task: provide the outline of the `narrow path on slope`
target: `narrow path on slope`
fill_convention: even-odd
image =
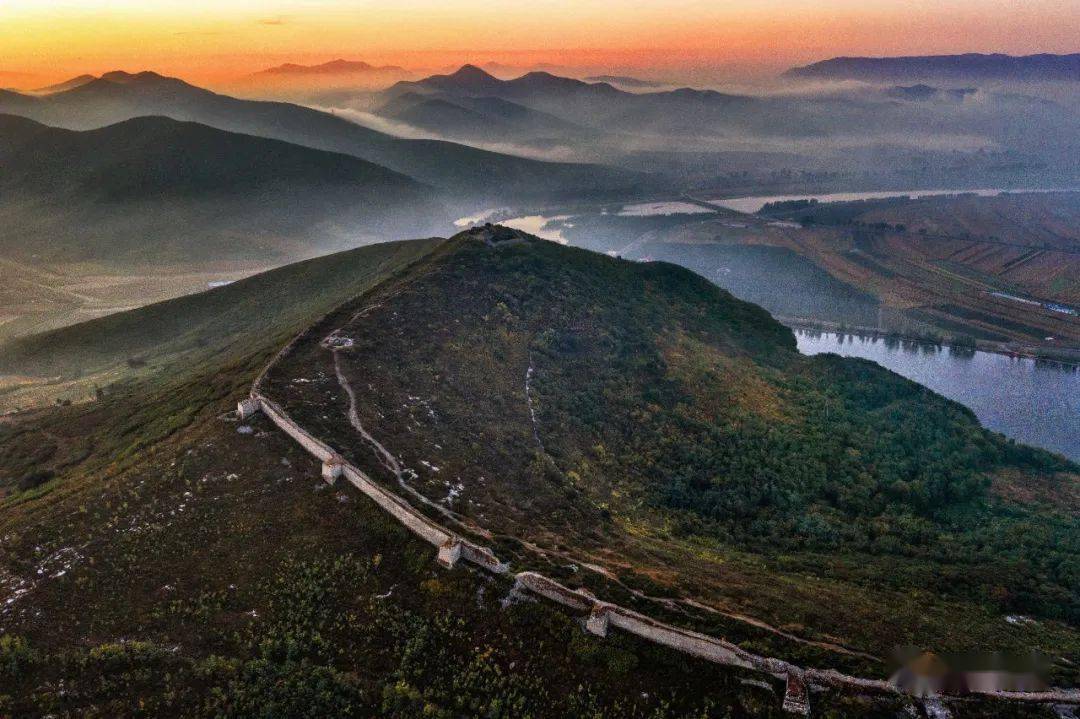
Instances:
[[[724,611],[690,598],[685,597],[676,601],[691,607],[739,621],[769,632],[789,640],[806,645],[813,646],[833,652],[859,657],[880,663],[882,659],[871,654],[830,642],[803,638],[774,626],[768,623],[744,614]],[[658,601],[662,600],[650,597],[644,597]]]
[[[421,503],[435,510],[459,527],[482,536],[489,540],[494,537],[493,533],[465,517],[430,499],[406,481],[405,474],[413,470],[403,467],[396,457],[363,426],[358,413],[356,395],[342,368],[340,354],[348,348],[336,346],[324,340],[322,345],[332,353],[337,380],[349,399],[347,414],[350,424],[374,450],[384,468],[393,474],[402,489]],[[597,573],[621,586],[639,598],[674,609],[673,604],[681,604],[742,622],[797,643],[851,656],[857,656],[877,662],[882,661],[878,657],[837,644],[804,638],[784,631],[766,622],[742,614],[724,611],[707,605],[691,598],[683,597],[674,600],[651,597],[628,587],[612,572],[601,565],[583,560],[564,551],[547,550],[524,539],[517,538],[525,548],[541,556],[557,556],[576,565]],[[532,401],[530,380],[534,370],[531,357],[525,378],[525,390],[528,401],[534,436],[541,451],[545,451],[536,426],[537,422]],[[340,330],[336,330],[327,337],[337,336]]]
[[[783,709],[808,715],[807,684],[892,694],[903,692],[887,681],[846,675],[831,669],[801,668],[779,658],[758,656],[725,640],[652,619],[633,610],[599,600],[588,590],[574,590],[535,572],[525,571],[514,575],[517,583],[533,582],[525,586],[533,592],[564,605],[579,609],[590,606],[604,616],[614,615],[631,624],[616,625],[647,640],[700,656],[714,662],[751,668],[788,679]],[[395,456],[365,430],[359,419],[356,396],[341,367],[338,352],[352,346],[352,340],[340,335],[336,329],[322,341],[321,345],[332,352],[338,381],[350,399],[348,414],[351,424],[376,451],[385,467],[395,474],[401,487],[424,504],[432,507],[458,525],[465,526],[454,513],[432,502],[405,482],[403,474],[411,470],[402,467]],[[259,394],[260,384],[273,365],[306,335],[302,332],[286,345],[259,374],[252,386],[251,401],[261,402],[263,411],[270,411],[272,420],[316,456],[326,461],[324,454],[331,452],[322,442],[301,428],[269,399]],[[1043,692],[992,691],[980,692],[1008,700],[1036,703],[1080,704],[1080,690],[1051,688]],[[505,571],[507,565],[499,563],[490,550],[468,543],[473,551],[483,556],[469,558],[481,567],[498,572]],[[737,615],[728,616],[782,633],[766,624]],[[653,598],[634,591],[637,596],[671,607],[670,599]],[[604,617],[602,630],[593,632],[606,636],[609,620]],[[834,648],[826,644],[790,637],[797,641]],[[606,574],[604,567],[584,565],[595,571]],[[485,529],[468,527],[473,531],[492,536]],[[415,518],[422,517],[410,506],[410,515]],[[395,501],[408,506],[406,501],[391,494]],[[694,606],[689,600],[680,599],[685,606]],[[852,653],[843,647],[836,647],[841,652]]]
[[[340,360],[341,352],[346,348],[330,346],[324,343],[324,347],[330,350],[333,356],[335,372],[339,384],[347,394],[349,401],[347,414],[350,424],[373,449],[384,467],[395,476],[398,484],[403,490],[423,504],[433,509],[459,527],[490,539],[491,533],[446,507],[431,500],[410,485],[405,479],[406,472],[413,472],[408,468],[403,468],[397,458],[367,431],[360,420],[357,408],[357,401],[355,392],[343,371]]]
[[[525,383],[524,387],[529,410],[533,434],[535,440],[538,447],[542,453],[546,453],[544,446],[539,434],[538,424],[531,391],[531,382],[534,371],[532,354],[530,351],[529,356],[529,364],[525,376]]]

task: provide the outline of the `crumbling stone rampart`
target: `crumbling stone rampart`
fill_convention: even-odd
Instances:
[[[604,637],[611,627],[694,656],[725,665],[764,672],[785,680],[784,711],[807,716],[810,711],[809,687],[813,685],[847,689],[867,693],[898,693],[898,688],[886,681],[848,676],[832,670],[803,669],[778,659],[754,655],[727,641],[658,621],[640,613],[599,600],[587,591],[572,589],[536,572],[526,571],[515,575],[516,586],[575,611],[587,613],[584,623],[586,631]],[[407,501],[385,488],[342,458],[340,454],[296,423],[281,407],[262,392],[263,379],[274,364],[307,335],[306,330],[284,347],[258,376],[249,397],[238,402],[237,415],[244,420],[259,411],[322,463],[323,478],[330,482],[343,477],[420,538],[437,548],[437,560],[444,567],[451,568],[463,561],[493,573],[505,573],[509,569],[491,550],[461,537],[426,516]],[[1080,690],[1053,690],[1038,693],[989,692],[999,697],[1018,701],[1080,704]]]

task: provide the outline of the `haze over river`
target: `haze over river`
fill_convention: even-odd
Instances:
[[[870,359],[890,369],[972,409],[984,426],[1022,442],[1060,453],[1076,461],[1080,461],[1080,371],[1073,368],[981,351],[967,353],[915,343],[887,343],[884,339],[802,330],[795,330],[799,351],[809,355],[830,352],[845,356]]]

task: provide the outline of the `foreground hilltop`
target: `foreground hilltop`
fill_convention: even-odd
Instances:
[[[532,601],[516,601],[509,582],[438,569],[429,549],[358,493],[327,488],[310,458],[262,419],[242,425],[229,410],[290,335],[326,311],[326,302],[364,293],[431,250],[427,243],[391,243],[287,267],[190,300],[135,310],[101,331],[103,345],[129,341],[162,311],[192,317],[206,341],[177,361],[164,360],[156,375],[114,385],[97,401],[9,418],[0,427],[0,711],[3,715],[385,717],[458,716],[625,717],[779,716],[780,683],[740,684],[741,675],[628,638],[589,639],[571,616]],[[282,321],[221,334],[213,317],[227,300],[244,309],[268,292],[267,283],[288,289],[288,306],[269,307]],[[56,353],[82,354],[89,340],[85,332],[52,337]],[[844,706],[851,700],[833,696],[820,705]],[[348,278],[335,281],[333,267]]]
[[[371,475],[407,494],[437,517],[492,544],[499,556],[652,612],[675,611],[693,627],[748,641],[786,659],[880,675],[892,647],[911,643],[941,651],[986,647],[1021,650],[1037,645],[1059,657],[1057,679],[1069,684],[1077,657],[1077,598],[1068,567],[1075,552],[1077,466],[983,430],[968,410],[869,362],[797,353],[793,334],[758,307],[736,299],[688,270],[663,263],[636,264],[557,245],[501,228],[485,227],[457,236],[399,277],[333,312],[269,372],[264,391],[301,424]]]
[[[1066,579],[1073,525],[1039,503],[1068,500],[1075,466],[986,434],[962,409],[868,363],[799,357],[790,333],[761,310],[672,265],[630,263],[555,245],[512,230],[486,228],[440,242],[379,246],[282,269],[168,308],[191,315],[203,340],[191,349],[164,341],[157,373],[111,388],[96,402],[18,416],[0,426],[0,688],[0,708],[14,714],[132,715],[134,700],[155,716],[575,716],[620,717],[779,716],[783,686],[771,679],[713,665],[612,632],[604,641],[582,633],[575,616],[522,596],[502,577],[436,567],[432,551],[348,485],[327,488],[315,463],[262,416],[239,423],[230,410],[297,328],[310,326],[290,352],[272,365],[263,386],[307,427],[417,506],[490,545],[517,570],[532,568],[655,616],[733,639],[752,651],[881,678],[886,669],[870,654],[900,637],[932,645],[1037,646],[1075,662],[1073,618],[1051,614],[1075,601]],[[225,331],[213,318],[226,300],[250,308],[269,284],[289,288],[287,319],[278,327],[261,315],[249,330]],[[911,716],[910,700],[826,691],[813,696],[814,713],[842,716]],[[105,343],[130,342],[159,309],[149,306],[103,328]],[[958,703],[956,716],[1030,715],[1025,709],[978,698]],[[82,331],[52,335],[57,354],[70,342],[102,364],[111,356]],[[401,473],[387,469],[347,415],[351,404],[364,431],[391,451]],[[931,535],[963,555],[971,541],[987,545],[965,565],[931,549]],[[933,464],[925,476],[903,461],[904,442],[916,443]],[[995,537],[1034,536],[1018,558]],[[1019,605],[1031,615],[1015,625],[1002,618]],[[937,510],[918,501],[919,491],[939,492]],[[695,597],[715,608],[706,613],[679,599]],[[1007,576],[1027,572],[1026,595]],[[335,295],[346,304],[319,321]],[[1060,663],[1052,680],[1069,683],[1068,668]],[[946,488],[918,486],[937,475]],[[327,283],[337,267],[350,280]]]

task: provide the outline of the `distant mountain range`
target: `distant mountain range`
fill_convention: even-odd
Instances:
[[[935,182],[996,182],[1006,173],[1024,175],[1021,182],[1041,182],[1060,173],[1075,175],[1064,160],[1080,136],[1071,108],[1027,93],[985,91],[977,104],[965,102],[976,82],[888,83],[893,88],[852,88],[842,92],[753,96],[690,88],[629,90],[604,82],[591,82],[534,71],[506,81],[469,64],[454,72],[396,84],[377,95],[377,112],[388,119],[418,126],[438,136],[473,142],[508,141],[539,150],[554,148],[569,157],[666,173],[676,182],[681,176],[679,152],[700,155],[704,147],[740,142],[776,147],[776,142],[811,141],[819,151],[838,154],[823,166],[849,166],[853,161],[872,173],[910,172],[913,163],[934,166]],[[990,167],[977,158],[959,172],[977,179],[958,180],[955,163],[928,147],[906,149],[910,139],[929,134],[948,144],[971,149],[1003,147],[1013,154],[1007,163],[996,162]],[[633,149],[657,152],[647,164],[634,163]],[[512,122],[492,118],[511,107],[521,120]],[[868,148],[857,160],[851,150],[851,139]],[[552,137],[552,117],[578,128],[563,127]],[[719,166],[711,165],[700,182],[713,182]],[[924,174],[901,182],[927,182]],[[1041,180],[1028,179],[1038,166]],[[879,148],[891,147],[884,157]]]
[[[0,114],[0,208],[7,231],[0,236],[0,255],[38,260],[164,263],[201,262],[242,258],[268,261],[309,256],[329,250],[403,235],[433,233],[451,219],[429,188],[407,177],[358,158],[160,117],[141,117],[94,130],[80,132],[49,127],[21,117]]]
[[[432,95],[410,92],[394,96],[378,110],[381,116],[455,139],[477,142],[490,142],[494,140],[519,141],[546,138],[566,140],[583,136],[596,136],[596,132],[548,113],[530,108],[498,97],[476,97],[445,95]]]
[[[39,88],[34,91],[35,94],[51,94],[56,92],[60,92],[76,88],[89,83],[97,79],[94,75],[87,74],[83,74],[62,82]]]
[[[664,83],[645,80],[627,76],[613,75],[598,75],[584,78],[586,82],[595,83],[606,83],[625,87],[644,88],[653,88],[662,87]]]
[[[404,68],[397,66],[377,66],[361,61],[349,61],[342,59],[338,59],[324,63],[315,65],[306,65],[287,63],[260,71],[255,75],[330,75],[379,73],[386,74],[394,73],[401,74],[408,73]]]
[[[502,80],[473,65],[465,65],[453,74],[435,75],[421,80],[399,82],[379,95],[384,103],[405,94],[429,95],[446,99],[472,98],[476,99],[497,98],[563,119],[580,126],[609,133],[636,132],[698,133],[710,126],[740,124],[747,111],[759,111],[771,104],[768,100],[713,91],[684,88],[676,90],[640,93],[627,92],[605,82],[589,82],[538,71],[509,80]],[[784,116],[774,114],[772,120],[763,122],[760,115],[756,120],[758,129],[768,129]]]
[[[180,80],[148,72],[135,74],[112,72],[77,87],[40,97],[0,90],[0,113],[19,114],[54,126],[85,130],[146,115],[158,115],[200,123],[223,130],[264,136],[314,148],[353,155],[435,187],[445,197],[471,205],[528,200],[552,200],[624,196],[647,190],[650,181],[647,175],[593,165],[545,162],[482,150],[450,142],[400,139],[326,112],[289,103],[243,100],[198,88]]]
[[[789,70],[784,75],[791,78],[860,80],[873,82],[890,81],[906,81],[924,79],[1044,81],[1080,81],[1080,53],[1062,55],[1042,54],[1023,56],[1013,56],[1002,54],[975,54],[893,57],[838,57]]]
[[[383,95],[395,95],[407,92],[444,92],[458,95],[493,96],[507,98],[516,97],[521,98],[546,94],[560,93],[564,95],[583,93],[593,96],[604,94],[610,96],[624,93],[605,83],[589,83],[540,71],[530,72],[511,80],[502,80],[474,65],[466,64],[453,73],[431,76],[419,81],[402,81],[386,91]]]

